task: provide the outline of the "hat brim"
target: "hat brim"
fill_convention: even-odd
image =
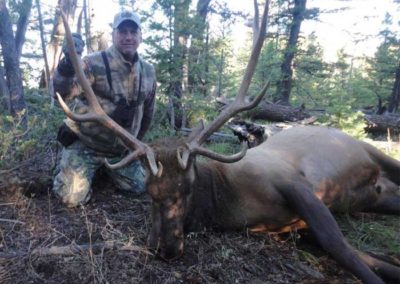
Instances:
[[[113,28],[113,29],[117,29],[122,23],[128,21],[134,23],[140,30],[141,28],[140,24],[138,24],[135,20],[131,19],[121,19],[123,20],[116,22],[118,23],[114,23]]]

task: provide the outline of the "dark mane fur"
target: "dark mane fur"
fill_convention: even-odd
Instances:
[[[177,161],[177,151],[178,147],[183,146],[184,146],[184,140],[173,137],[167,137],[162,139],[161,139],[150,145],[154,150],[155,155],[156,153],[156,160],[161,162],[165,168],[171,169],[171,168],[182,171],[179,166],[178,162]]]

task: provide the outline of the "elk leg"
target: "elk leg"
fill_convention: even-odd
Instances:
[[[370,268],[372,270],[383,278],[384,280],[393,282],[394,283],[400,283],[400,267],[379,259],[368,254],[360,251],[356,251],[359,256]]]
[[[365,283],[384,283],[360,258],[355,251],[346,241],[329,209],[318,199],[310,189],[311,185],[306,181],[302,182],[297,180],[286,186],[280,187],[280,191],[288,202],[289,208],[293,209],[308,225],[310,229],[323,249],[329,253],[338,263],[351,272]]]

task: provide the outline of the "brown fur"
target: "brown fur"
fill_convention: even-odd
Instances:
[[[209,227],[224,230],[234,230],[246,228],[266,228],[278,231],[295,225],[308,226],[322,247],[327,251],[341,264],[365,282],[379,283],[380,279],[367,267],[372,261],[362,261],[353,248],[348,245],[330,212],[373,211],[384,209],[396,214],[396,200],[400,200],[398,179],[396,173],[400,171],[400,162],[390,158],[378,151],[348,136],[337,130],[319,127],[302,127],[281,132],[257,147],[250,149],[243,159],[235,163],[229,164],[213,161],[196,162],[192,156],[188,167],[184,170],[179,167],[176,156],[176,148],[183,144],[169,141],[153,146],[157,160],[163,164],[163,175],[159,178],[149,174],[147,180],[148,191],[153,200],[153,227],[149,237],[149,245],[157,250],[161,256],[167,259],[179,257],[183,252],[184,233]],[[384,274],[384,269],[374,269],[389,278],[394,276]],[[390,201],[381,203],[381,197]]]

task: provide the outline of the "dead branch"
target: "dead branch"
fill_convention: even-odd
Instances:
[[[50,256],[57,255],[68,256],[86,253],[90,252],[94,254],[98,254],[105,250],[109,250],[132,251],[139,252],[148,255],[153,255],[147,248],[139,246],[134,245],[124,244],[120,242],[114,241],[105,241],[107,242],[102,242],[90,244],[84,244],[80,245],[73,243],[69,245],[65,246],[57,246],[45,247],[37,248],[31,251],[26,252],[16,251],[12,252],[0,253],[0,259],[7,259],[16,257],[33,256]]]
[[[18,220],[7,219],[1,218],[0,217],[0,222],[16,223],[19,224],[24,224],[26,223]]]
[[[218,132],[214,132],[209,138],[208,136],[207,142],[217,142],[215,143],[222,142],[227,142],[234,143],[238,142],[238,138],[230,134]],[[181,133],[186,136],[190,135],[190,134],[192,131],[192,129],[183,127],[178,131]]]

